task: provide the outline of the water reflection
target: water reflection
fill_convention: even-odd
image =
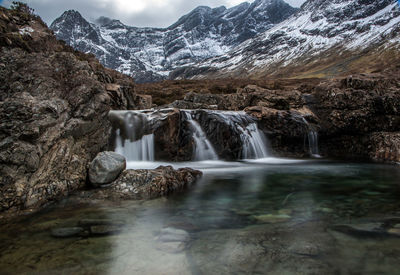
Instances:
[[[378,274],[394,274],[400,269],[400,239],[386,232],[396,232],[400,226],[400,211],[399,168],[393,166],[368,164],[334,163],[324,161],[288,162],[274,160],[274,164],[242,162],[227,163],[221,162],[197,162],[197,167],[203,170],[204,176],[196,185],[182,193],[150,201],[124,201],[118,202],[90,201],[78,195],[38,214],[20,219],[1,227],[0,240],[1,245],[0,266],[2,273],[23,273],[126,274],[302,274],[345,274],[356,270],[361,273]],[[84,219],[98,219],[124,222],[119,232],[111,235],[92,235],[62,239],[53,238],[49,233],[52,228],[77,226]]]

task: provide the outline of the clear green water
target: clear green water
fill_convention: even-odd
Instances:
[[[37,214],[17,219],[1,226],[0,241],[0,274],[7,274],[333,274],[400,274],[400,238],[385,231],[400,229],[400,170],[398,166],[366,164],[336,163],[320,161],[288,164],[236,164],[231,167],[220,167],[204,168],[204,177],[187,191],[164,198],[148,201],[132,201],[112,202],[87,200],[84,195],[76,195]],[[104,236],[74,237],[61,239],[52,237],[50,233],[52,228],[76,226],[79,220],[88,218],[124,221],[123,229],[116,234]],[[183,241],[168,242],[160,241],[159,236],[164,227],[185,230],[189,237]],[[367,227],[366,231],[355,231],[351,233],[336,228],[340,225]],[[381,226],[377,233],[368,231],[371,223]]]

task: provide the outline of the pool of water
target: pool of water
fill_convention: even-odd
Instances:
[[[204,173],[202,179],[183,192],[164,198],[147,201],[116,201],[88,200],[85,195],[77,194],[36,214],[18,218],[0,226],[0,274],[182,274],[397,274],[400,269],[400,172],[399,166],[370,164],[338,163],[320,160],[302,161],[283,159],[266,159],[255,161],[233,162],[203,162],[175,164],[176,167],[189,166],[201,169]],[[86,219],[107,221],[118,226],[118,230],[99,235],[83,234],[67,238],[54,238],[51,232],[56,228],[77,227]],[[131,167],[151,167],[151,163],[130,163]]]

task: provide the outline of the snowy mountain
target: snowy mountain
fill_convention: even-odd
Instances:
[[[253,39],[248,40],[234,48],[229,52],[220,56],[203,61],[196,65],[178,69],[170,75],[174,78],[239,76],[251,75],[260,77],[268,75],[298,76],[300,72],[307,72],[306,76],[337,75],[342,70],[350,70],[352,66],[359,66],[369,61],[365,57],[374,55],[375,62],[385,64],[379,58],[390,49],[394,49],[398,56],[400,45],[400,9],[397,0],[309,0],[302,5],[299,12],[288,19],[273,27]],[[390,55],[385,57],[390,59]]]
[[[281,0],[257,0],[250,4],[246,2],[228,9],[224,7],[212,8],[201,6],[181,18],[168,28],[140,28],[127,26],[117,20],[102,17],[91,24],[76,11],[71,10],[65,12],[52,23],[50,27],[59,39],[63,40],[76,49],[85,52],[95,54],[105,66],[133,76],[137,82],[155,81],[167,78],[170,72],[178,68],[190,66],[209,58],[223,55],[240,44],[273,27],[293,15],[297,10]]]

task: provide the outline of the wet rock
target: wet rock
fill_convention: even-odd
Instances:
[[[167,228],[163,228],[160,233],[157,239],[158,241],[165,242],[185,242],[189,240],[189,233],[181,229],[171,228],[173,227],[169,227]]]
[[[386,234],[386,230],[384,230],[383,225],[382,223],[362,223],[358,224],[344,224],[334,225],[332,228],[333,230],[348,234],[357,237],[376,237],[385,236]]]
[[[98,186],[109,183],[115,180],[118,176],[126,167],[126,162],[125,157],[121,155],[114,152],[100,152],[91,163],[89,167],[89,177],[90,181],[93,186]]]
[[[51,230],[51,234],[53,237],[60,238],[66,238],[80,236],[84,231],[85,230],[81,227],[66,227],[64,228],[55,228]]]
[[[158,243],[157,244],[157,248],[160,250],[171,253],[177,253],[181,252],[185,249],[187,245],[186,245],[189,240],[189,233],[181,229],[171,228],[173,227],[166,227],[168,228],[163,228],[160,232],[159,236],[156,239]]]
[[[116,225],[92,225],[94,226],[90,226],[90,233],[93,235],[110,235],[118,233],[121,231],[121,227]]]
[[[264,223],[278,223],[285,222],[291,219],[291,216],[284,214],[266,214],[262,215],[252,216],[258,221]]]
[[[125,225],[125,223],[121,221],[116,220],[104,219],[83,219],[78,221],[78,225],[82,227],[88,227],[98,225],[110,225],[119,226],[121,227]]]
[[[5,19],[0,17],[0,25],[4,26],[1,36],[10,38],[12,43],[1,48],[0,64],[8,64],[0,68],[0,211],[16,212],[23,209],[38,209],[50,202],[56,201],[85,186],[89,164],[98,153],[107,147],[111,133],[111,126],[107,118],[108,112],[112,109],[140,108],[135,93],[132,79],[117,72],[105,68],[92,56],[77,52],[56,39],[53,34],[37,16],[26,14],[17,17],[25,20],[13,22],[13,28],[7,23],[3,24]],[[28,35],[12,35],[16,31],[30,28],[34,30]],[[106,84],[113,84],[121,86],[117,92],[107,91]],[[9,17],[13,11],[1,10]]]
[[[165,252],[172,253],[179,253],[185,250],[186,248],[186,244],[183,242],[179,242],[179,241],[177,242],[163,242],[157,243],[156,247],[160,250]]]
[[[391,235],[398,237],[400,237],[400,227],[396,228],[391,228],[386,231]]]
[[[176,170],[171,166],[161,166],[152,170],[127,170],[123,171],[116,181],[115,181],[109,186],[98,190],[97,196],[102,198],[121,199],[150,199],[164,196],[176,191],[182,190],[191,184],[195,183],[198,178],[202,175],[202,172],[189,168],[181,168]]]
[[[320,253],[320,251],[317,245],[303,241],[299,241],[290,246],[288,250],[292,253],[307,256],[318,256]]]

